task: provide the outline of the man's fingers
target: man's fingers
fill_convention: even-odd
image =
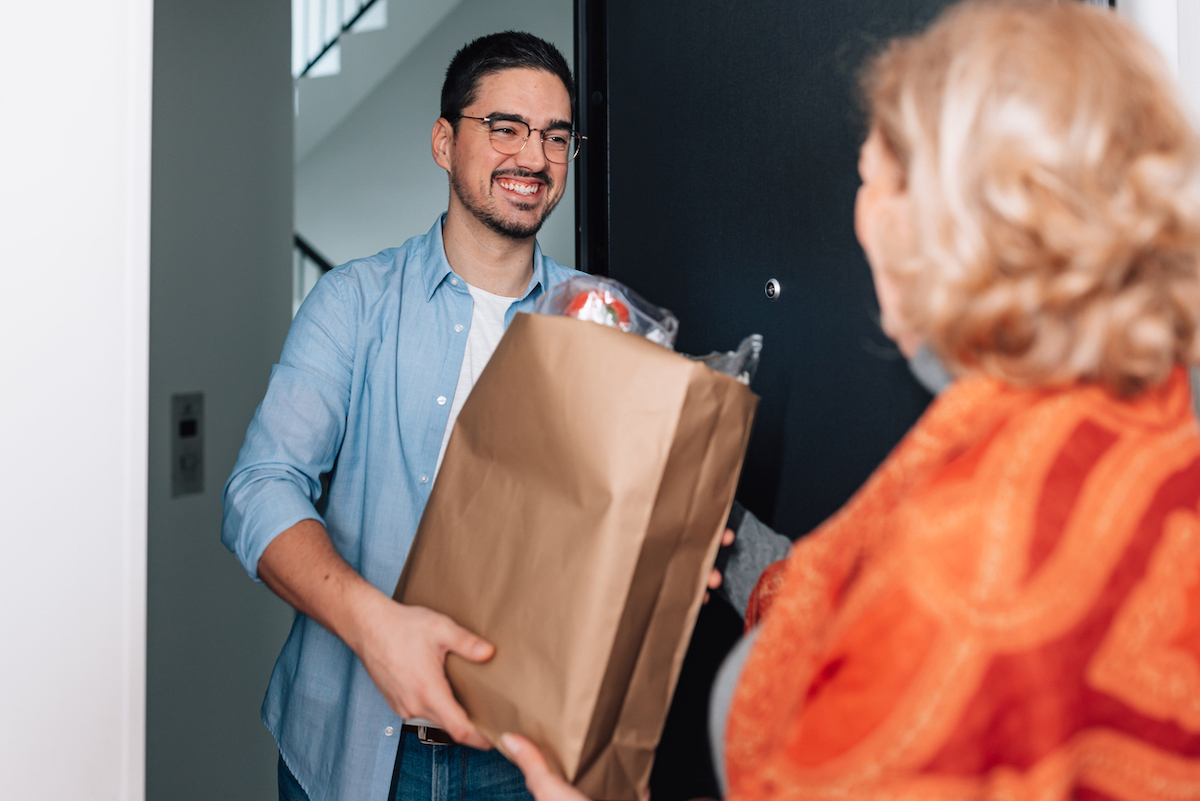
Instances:
[[[716,589],[720,587],[723,581],[722,574],[717,569],[713,569],[710,573],[707,582],[708,589]]]
[[[489,750],[493,747],[471,722],[455,698],[445,675],[445,654],[453,653],[473,662],[481,662],[491,658],[495,648],[481,638],[460,626],[447,616],[424,609],[419,609],[424,618],[425,641],[432,650],[425,651],[425,658],[433,657],[419,683],[415,688],[414,700],[419,708],[417,716],[428,718],[445,731],[458,743],[482,750]]]
[[[727,528],[722,536],[721,544],[726,547],[732,545],[735,539],[735,533],[733,529]]]
[[[432,719],[458,743],[482,750],[490,750],[492,746],[470,721],[466,713],[453,696],[448,683],[443,680],[442,686],[437,688],[428,700],[428,704]]]
[[[494,653],[494,647],[488,642],[458,625],[446,617],[441,635],[444,646],[448,652],[452,652],[472,662],[484,662],[491,658]]]
[[[459,707],[458,715],[448,711],[441,714],[434,712],[431,716],[441,724],[441,728],[446,731],[456,743],[485,751],[490,750],[494,747],[478,730],[469,720]]]
[[[472,734],[460,740],[456,738],[456,742],[481,751],[489,751],[493,749],[492,743],[485,738],[478,730],[472,727]]]

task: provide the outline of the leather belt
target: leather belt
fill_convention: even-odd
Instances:
[[[457,744],[450,736],[449,734],[442,729],[430,726],[405,724],[401,726],[401,731],[415,734],[421,743],[429,745],[453,745]]]

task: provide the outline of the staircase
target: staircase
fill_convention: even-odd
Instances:
[[[359,33],[387,28],[387,0],[297,0],[293,0],[293,57],[292,70],[294,78],[327,76],[340,73],[341,38],[348,33]]]
[[[292,67],[296,82],[295,160],[298,164],[363,101],[370,93],[462,0],[420,0],[389,4],[387,0],[293,0],[293,48]]]

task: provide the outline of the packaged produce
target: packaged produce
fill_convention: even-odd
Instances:
[[[539,299],[534,309],[535,313],[568,316],[604,325],[640,335],[673,350],[679,324],[678,320],[669,310],[653,305],[620,282],[605,277],[588,275],[574,277],[557,285]]]

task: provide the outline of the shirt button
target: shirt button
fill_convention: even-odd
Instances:
[[[450,282],[453,286],[457,286],[459,283],[458,279],[451,277]]]
[[[447,400],[445,396],[438,396],[437,401],[438,405],[445,405],[445,404]]]
[[[464,328],[462,324],[456,324],[454,328],[455,332],[462,332]]]
[[[386,736],[393,736],[394,732],[394,728],[391,726],[387,726],[384,731]]]
[[[421,475],[419,481],[420,479],[420,483],[424,484],[428,483],[429,479],[427,475]]]

